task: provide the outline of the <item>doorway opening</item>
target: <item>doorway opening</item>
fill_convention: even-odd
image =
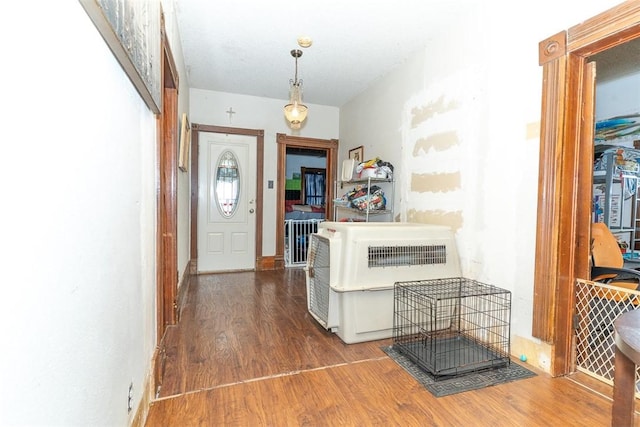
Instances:
[[[302,147],[287,147],[286,152],[285,171],[285,202],[284,249],[285,267],[300,267],[306,265],[309,235],[316,232],[319,224],[327,219],[326,205],[329,181],[327,181],[326,170],[327,153],[325,149],[313,149]]]
[[[540,63],[543,67],[543,79],[538,202],[538,219],[536,237],[536,266],[534,282],[533,324],[532,335],[551,345],[551,374],[555,376],[569,374],[575,371],[575,326],[576,282],[578,278],[588,279],[590,275],[589,260],[590,247],[591,197],[593,176],[594,130],[595,65],[587,61],[591,56],[640,37],[640,2],[626,2],[540,42]]]
[[[605,267],[635,269],[640,267],[638,231],[640,223],[638,204],[638,184],[640,180],[640,98],[636,89],[640,83],[640,69],[634,60],[640,53],[640,39],[635,39],[589,57],[588,61],[595,63],[596,70],[594,104],[595,131],[593,141],[591,212],[592,266],[600,268]],[[578,279],[577,283],[575,312],[578,323],[576,330],[576,370],[613,386],[614,344],[613,325],[616,319],[625,312],[636,308],[637,279],[622,281],[616,277],[599,275],[591,270],[591,282]],[[617,290],[606,285],[625,288]]]
[[[338,140],[334,139],[329,140],[290,136],[283,134],[277,134],[278,150],[278,163],[276,229],[276,243],[275,268],[279,269],[296,265],[302,265],[306,255],[306,236],[317,229],[317,222],[333,219],[333,197],[337,154]]]

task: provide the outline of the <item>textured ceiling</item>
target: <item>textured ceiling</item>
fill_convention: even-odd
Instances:
[[[303,50],[303,55],[299,60],[299,77],[303,80],[304,102],[339,107],[397,66],[422,47],[431,34],[448,30],[443,27],[449,19],[463,12],[473,0],[453,2],[449,0],[409,0],[364,2],[339,0],[307,1],[261,0],[230,1],[192,0],[175,0],[179,27],[190,87],[287,100],[290,79],[294,77],[295,63],[290,51],[298,47],[296,40],[301,34],[313,38],[313,46]]]
[[[423,47],[432,34],[448,31],[447,24],[483,4],[483,0],[372,0],[368,2],[337,0],[307,1],[294,2],[282,0],[174,0],[190,87],[286,100],[288,96],[289,80],[294,77],[295,62],[289,51],[297,47],[297,36],[306,35],[313,39],[313,46],[303,50],[303,55],[299,60],[299,77],[303,80],[304,102],[308,103],[340,107]],[[597,55],[598,81],[605,81],[633,71],[640,62],[640,43],[631,44]]]

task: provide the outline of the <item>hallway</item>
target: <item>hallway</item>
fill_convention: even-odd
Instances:
[[[187,294],[180,323],[170,329],[167,337],[164,376],[158,399],[151,404],[146,426],[347,426],[504,425],[609,425],[611,404],[606,386],[597,394],[569,378],[552,378],[538,371],[537,377],[436,399],[379,348],[392,342],[387,340],[346,345],[335,335],[322,329],[307,312],[304,271],[298,268],[282,271],[250,272],[194,276]]]

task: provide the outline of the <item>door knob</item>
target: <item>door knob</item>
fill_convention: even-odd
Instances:
[[[254,209],[252,207],[249,211],[249,213],[254,213]]]

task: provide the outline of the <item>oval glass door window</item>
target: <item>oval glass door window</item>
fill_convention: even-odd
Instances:
[[[217,202],[219,209],[223,216],[229,218],[236,212],[240,194],[240,176],[237,157],[230,151],[224,151],[219,158],[216,170],[215,198]]]

